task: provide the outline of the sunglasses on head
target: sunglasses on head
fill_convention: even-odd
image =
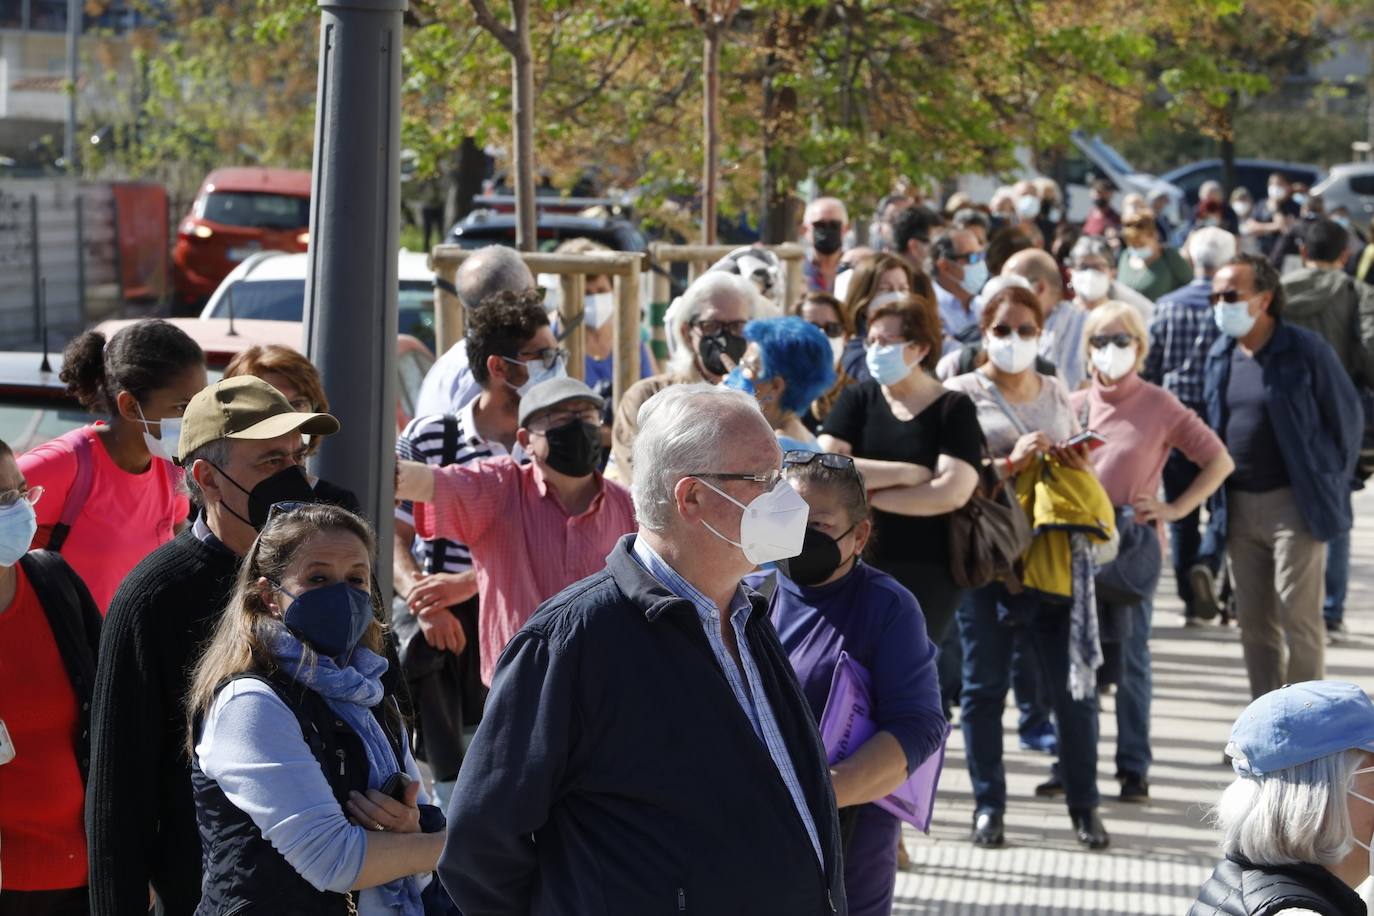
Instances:
[[[268,515],[263,527],[265,529],[272,524],[278,519],[294,511],[314,504],[304,501],[283,501],[272,504],[269,508]]]
[[[783,467],[799,467],[808,465],[815,461],[819,461],[823,468],[834,470],[851,472],[857,474],[856,466],[852,457],[836,453],[815,452],[807,450],[788,450],[783,457]]]
[[[1221,302],[1230,303],[1235,303],[1239,301],[1244,301],[1243,295],[1240,291],[1233,289],[1218,292],[1214,292],[1209,295],[1209,301],[1212,305],[1216,305]]]
[[[1032,339],[1038,337],[1041,332],[1039,327],[1031,323],[1027,323],[1014,328],[1003,322],[990,327],[989,330],[994,337],[1003,338],[1010,336],[1013,332],[1023,339]]]
[[[1095,335],[1089,338],[1089,343],[1092,348],[1099,349],[1104,348],[1110,345],[1115,345],[1119,347],[1126,347],[1132,345],[1134,341],[1131,335],[1127,333],[1119,333],[1112,335]]]

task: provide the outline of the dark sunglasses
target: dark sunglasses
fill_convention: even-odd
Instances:
[[[715,320],[700,320],[694,319],[688,324],[698,330],[706,337],[714,337],[724,333],[737,337],[742,337],[747,320],[741,320],[726,322]]]
[[[1209,295],[1209,301],[1212,305],[1216,305],[1221,302],[1232,303],[1243,301],[1243,295],[1240,291],[1233,289],[1220,292],[1214,292]]]
[[[808,465],[815,461],[819,461],[823,468],[852,473],[857,476],[857,470],[853,458],[849,456],[836,453],[815,452],[806,450],[788,450],[783,457],[783,467],[799,467]]]
[[[284,501],[273,503],[269,508],[268,514],[264,526],[264,530],[278,519],[291,513],[297,510],[314,504],[309,502],[301,501]]]
[[[1125,347],[1130,346],[1134,342],[1132,336],[1127,333],[1120,333],[1112,335],[1095,335],[1089,338],[1090,347],[1097,349],[1104,348],[1110,345],[1115,345],[1121,347]]]
[[[985,252],[979,251],[960,254],[952,254],[947,257],[948,260],[955,261],[967,261],[970,265],[979,263],[985,257]]]
[[[812,228],[829,228],[837,231],[841,229],[843,225],[841,221],[837,220],[816,220],[811,223]]]
[[[809,322],[815,327],[819,329],[829,338],[834,338],[843,336],[844,332],[844,327],[842,323],[838,322],[827,322],[823,323]]]
[[[994,325],[989,329],[994,337],[1001,338],[1008,337],[1014,332],[1023,339],[1033,339],[1039,336],[1041,332],[1039,327],[1031,323],[1023,324],[1016,328],[1004,323]]]

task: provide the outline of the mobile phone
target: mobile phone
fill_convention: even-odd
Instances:
[[[1085,430],[1060,443],[1061,448],[1071,448],[1086,444],[1090,452],[1105,444],[1106,439],[1098,433],[1092,430]]]
[[[384,794],[399,802],[404,802],[405,791],[413,780],[408,774],[398,771],[386,780],[380,791]]]

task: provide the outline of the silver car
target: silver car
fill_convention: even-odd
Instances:
[[[1332,167],[1326,179],[1312,189],[1313,193],[1321,196],[1327,214],[1339,207],[1345,207],[1354,221],[1367,228],[1374,219],[1374,162],[1345,163]]]

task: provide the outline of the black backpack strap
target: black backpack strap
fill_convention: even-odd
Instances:
[[[443,436],[441,454],[441,466],[448,466],[456,462],[459,445],[459,422],[456,414],[446,413],[442,417],[443,429]],[[443,572],[447,561],[447,541],[439,538],[434,544],[430,556],[428,573]]]
[[[32,550],[20,558],[20,565],[32,586],[57,641],[59,650],[73,685],[83,681],[88,691],[92,688],[101,623],[99,611],[84,583],[58,553],[47,550]]]

